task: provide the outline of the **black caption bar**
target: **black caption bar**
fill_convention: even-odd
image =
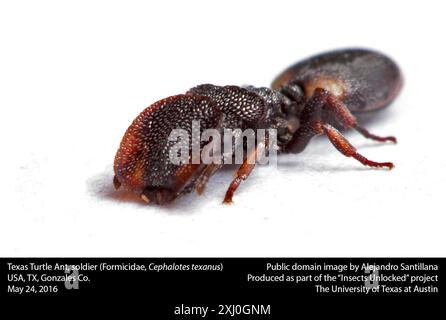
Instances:
[[[187,316],[201,318],[218,318],[254,315],[256,319],[267,319],[275,315],[285,315],[293,312],[296,301],[345,297],[366,299],[403,298],[438,300],[444,299],[443,271],[446,266],[446,259],[439,258],[250,258],[66,258],[1,258],[0,299],[10,298],[14,300],[33,297],[47,299],[53,297],[75,298],[84,297],[150,297],[151,309],[171,318]]]

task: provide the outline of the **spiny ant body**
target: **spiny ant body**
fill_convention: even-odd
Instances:
[[[336,128],[354,129],[367,138],[375,140],[397,142],[393,136],[381,137],[370,133],[358,124],[357,116],[381,109],[391,103],[398,94],[402,85],[402,76],[397,66],[391,59],[377,52],[361,49],[346,49],[326,53],[309,58],[290,67],[280,74],[273,82],[271,89],[265,88],[230,86],[200,85],[191,89],[186,93],[160,100],[147,108],[137,117],[126,131],[115,158],[114,167],[114,184],[117,189],[122,185],[130,191],[138,192],[144,201],[160,204],[168,203],[180,195],[195,189],[201,195],[207,181],[221,165],[199,163],[174,164],[170,161],[169,153],[175,143],[167,138],[173,129],[182,129],[192,134],[192,121],[199,121],[201,132],[207,129],[277,129],[277,151],[284,153],[298,153],[305,149],[311,138],[317,135],[326,135],[333,145],[345,156],[354,158],[365,166],[393,169],[393,163],[371,161],[360,154]],[[247,178],[254,168],[247,154],[225,196],[224,203],[231,203],[233,194],[241,182]],[[205,146],[206,142],[200,142],[200,149]]]

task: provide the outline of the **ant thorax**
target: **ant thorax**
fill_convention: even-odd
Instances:
[[[296,101],[291,97],[277,90],[273,90],[266,87],[259,87],[247,86],[245,88],[252,92],[254,92],[265,100],[267,113],[263,122],[260,126],[277,130],[277,138],[278,146],[284,145],[291,139],[293,134],[299,126],[299,110],[301,109]]]

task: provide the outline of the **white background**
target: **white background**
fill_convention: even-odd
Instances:
[[[444,146],[446,112],[445,83],[446,63],[444,2],[440,1],[310,1],[9,1],[0,3],[0,112],[1,154],[0,255],[9,256],[445,256],[445,202],[446,162]],[[405,75],[405,86],[400,97],[369,129],[378,134],[395,134],[399,140],[398,145],[374,143],[351,131],[347,135],[366,157],[379,161],[393,161],[397,167],[391,171],[364,168],[354,160],[343,157],[323,138],[315,139],[303,154],[280,157],[278,168],[259,166],[237,192],[232,207],[220,204],[232,176],[232,170],[225,170],[214,176],[203,196],[186,195],[169,208],[149,206],[112,190],[112,162],[121,138],[129,124],[145,107],[162,98],[183,92],[199,83],[269,85],[272,79],[287,66],[307,56],[327,50],[352,46],[369,47],[387,53],[399,63]]]

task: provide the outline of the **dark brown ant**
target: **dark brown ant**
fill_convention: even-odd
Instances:
[[[367,138],[382,142],[389,141],[396,143],[396,138],[391,136],[383,137],[372,134],[359,125],[355,116],[383,108],[392,102],[398,94],[402,85],[402,77],[398,67],[393,61],[384,55],[373,51],[361,49],[345,49],[317,55],[289,67],[274,80],[271,89],[263,87],[216,86],[209,84],[197,86],[186,93],[163,99],[146,108],[133,122],[125,133],[114,161],[114,184],[116,189],[122,186],[131,191],[138,192],[144,201],[165,204],[179,196],[194,189],[201,195],[210,176],[223,165],[212,164],[173,164],[169,159],[169,153],[173,143],[167,139],[172,129],[181,128],[190,133],[192,120],[200,121],[200,130],[230,128],[252,129],[273,128],[277,130],[277,146],[280,153],[298,153],[305,149],[311,138],[317,135],[326,135],[333,145],[345,156],[354,158],[366,166],[393,169],[393,163],[371,161],[360,154],[336,128],[354,129]],[[224,203],[231,203],[234,192],[242,181],[247,179],[255,165],[246,160],[251,156],[247,154],[225,196]]]

